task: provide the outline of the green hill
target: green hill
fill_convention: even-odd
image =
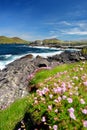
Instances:
[[[0,43],[4,44],[7,43],[29,43],[29,41],[24,40],[17,37],[13,37],[11,38],[4,36],[0,36]]]

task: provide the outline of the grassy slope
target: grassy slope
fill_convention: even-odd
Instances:
[[[9,38],[10,37],[0,36],[0,43],[29,43],[29,42],[24,40],[17,37]]]
[[[21,120],[26,112],[30,113],[32,116],[34,120],[33,121],[40,125],[42,118],[43,117],[47,118],[45,123],[43,123],[43,127],[46,126],[50,126],[50,129],[52,130],[54,125],[58,125],[59,130],[78,130],[78,129],[82,130],[86,130],[87,128],[83,127],[83,124],[84,120],[87,120],[87,115],[82,113],[81,111],[84,109],[87,109],[87,95],[86,93],[87,89],[85,85],[84,84],[85,81],[87,81],[87,62],[84,63],[80,62],[82,63],[78,63],[72,64],[59,66],[55,68],[52,70],[44,70],[42,71],[37,73],[35,77],[30,83],[36,85],[34,84],[38,84],[38,89],[40,92],[44,90],[46,88],[48,88],[49,91],[44,94],[45,95],[40,96],[38,92],[30,94],[29,96],[14,103],[8,108],[6,110],[0,111],[0,130],[12,130],[17,122]],[[55,89],[58,87],[63,87],[61,86],[65,84],[66,86],[66,91],[62,93],[54,93],[54,89]],[[76,118],[75,120],[70,118],[68,110],[70,107],[74,108],[75,112],[75,114],[74,112]],[[64,101],[62,98],[62,100],[57,102],[56,100],[58,100],[58,97],[63,97],[61,96],[65,96],[67,97]],[[86,104],[81,104],[80,100],[81,98],[84,99],[85,103]],[[67,99],[70,98],[74,101],[71,103],[69,103]],[[50,106],[53,108],[51,110],[47,107]],[[29,128],[28,126],[27,130],[31,130],[33,128]],[[50,99],[49,95],[53,95],[52,99],[51,97]],[[71,89],[70,87],[71,84]],[[56,109],[56,113],[55,111]]]

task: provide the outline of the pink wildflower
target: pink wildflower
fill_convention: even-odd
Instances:
[[[78,80],[78,78],[79,77],[75,76],[72,78]]]
[[[82,113],[85,114],[87,114],[87,109],[82,109]]]
[[[51,100],[53,96],[53,95],[51,93],[49,96]]]
[[[64,85],[62,89],[63,93],[67,91],[65,90],[67,90],[65,86]]]
[[[52,105],[49,105],[48,108],[51,112],[52,109]]]
[[[35,100],[34,103],[37,104],[38,104],[38,100]]]
[[[68,82],[68,87],[69,89],[72,88],[72,85],[69,83]]]
[[[87,81],[86,81],[82,83],[85,84],[83,85],[87,86]]]
[[[87,127],[87,120],[84,120],[83,122],[83,126],[86,127]]]
[[[76,120],[76,118],[73,112],[70,112],[70,117],[75,120]]]
[[[54,102],[58,103],[59,102],[56,98],[54,101]]]
[[[80,94],[77,92],[74,94],[78,96]]]
[[[62,99],[65,100],[66,98],[65,94],[64,96],[63,94]]]
[[[46,120],[45,116],[43,116],[41,120],[43,122],[47,121]]]
[[[58,109],[55,109],[55,113],[59,112],[58,111]]]
[[[44,87],[42,91],[42,93],[43,95],[49,92],[49,89],[45,87]]]
[[[72,108],[70,108],[67,110],[71,113],[72,112],[74,112],[74,108],[70,107]]]
[[[65,89],[66,85],[63,81],[62,86],[63,87],[64,87]]]
[[[72,103],[73,101],[73,99],[71,98],[67,98],[68,103]]]
[[[56,125],[54,125],[53,128],[53,130],[58,130],[58,126]]]
[[[54,93],[56,94],[58,92],[57,89],[58,88],[53,88]]]
[[[75,90],[78,90],[78,87],[75,87]]]
[[[80,70],[83,70],[83,68],[80,68]]]
[[[63,99],[59,96],[58,99],[59,102]]]
[[[83,100],[81,97],[80,102],[81,104],[85,104],[84,98]]]
[[[68,94],[73,95],[73,93],[71,92]]]
[[[61,93],[62,92],[62,88],[61,87],[57,87],[57,93]]]
[[[53,84],[55,85],[53,86],[58,87],[58,84],[56,83]]]
[[[42,96],[43,95],[42,91],[38,89],[37,91],[36,91],[39,96]]]

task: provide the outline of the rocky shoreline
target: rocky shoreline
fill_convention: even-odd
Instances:
[[[62,53],[51,57],[45,58],[38,56],[35,58],[33,58],[33,55],[28,55],[13,62],[8,65],[7,66],[6,68],[0,71],[0,109],[4,109],[17,99],[21,98],[29,94],[28,89],[28,85],[29,81],[28,79],[29,75],[31,75],[35,70],[40,68],[43,67],[54,67],[58,65],[66,63],[70,63],[77,62],[81,60],[87,60],[87,56],[83,56],[80,51],[74,52],[73,52],[66,51]]]

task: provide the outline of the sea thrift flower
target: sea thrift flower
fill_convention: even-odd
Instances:
[[[18,130],[21,130],[21,128],[18,128]]]
[[[87,86],[87,81],[86,81],[82,83],[85,84],[83,85]]]
[[[36,91],[39,96],[42,96],[43,94],[41,90],[38,90]]]
[[[74,119],[75,121],[76,119],[76,118],[74,114],[74,108],[70,107],[72,108],[68,109],[70,118]]]
[[[83,100],[81,97],[80,102],[81,104],[85,104],[84,98]]]
[[[87,120],[84,120],[83,122],[83,126],[86,127],[87,127]]]
[[[75,90],[78,90],[78,87],[75,87]]]
[[[77,96],[80,94],[77,92],[74,94]]]
[[[64,85],[62,89],[63,93],[67,91],[65,90],[67,90],[65,86]]]
[[[43,116],[41,120],[43,122],[47,121],[46,120],[45,116]]]
[[[58,103],[59,102],[56,98],[54,101],[54,102]]]
[[[57,93],[61,93],[62,92],[62,88],[60,87],[57,88]]]
[[[78,78],[79,77],[75,76],[72,78],[78,80]]]
[[[48,92],[49,92],[49,89],[45,87],[44,87],[42,91],[43,96],[44,95]]]
[[[72,88],[72,85],[69,83],[68,82],[68,87],[69,89]]]
[[[87,109],[82,109],[82,113],[85,114],[87,114]]]
[[[53,95],[51,93],[49,96],[51,100],[53,96]]]
[[[83,70],[83,68],[80,68],[80,70]]]
[[[34,103],[37,104],[38,104],[38,100],[35,100]]]
[[[59,112],[58,111],[58,109],[55,109],[55,113]]]
[[[61,86],[65,88],[66,86],[67,85],[63,82]]]
[[[59,103],[60,102],[62,98],[59,96],[58,99]]]
[[[64,96],[63,94],[62,99],[65,100],[66,98],[65,94]]]
[[[58,87],[58,84],[56,83],[53,84],[55,85],[53,86]]]
[[[76,120],[76,118],[73,112],[70,112],[70,117],[75,120]]]
[[[48,108],[50,110],[52,110],[52,105],[49,105]]]
[[[58,126],[56,125],[54,125],[53,128],[53,130],[58,130]]]
[[[67,110],[71,113],[72,112],[73,114],[74,110],[74,107],[73,109],[72,107]]]
[[[73,95],[73,93],[71,92],[68,94]]]
[[[51,125],[50,127],[49,125],[49,129],[52,129]]]
[[[73,101],[73,99],[71,98],[67,98],[68,103],[72,103]]]

